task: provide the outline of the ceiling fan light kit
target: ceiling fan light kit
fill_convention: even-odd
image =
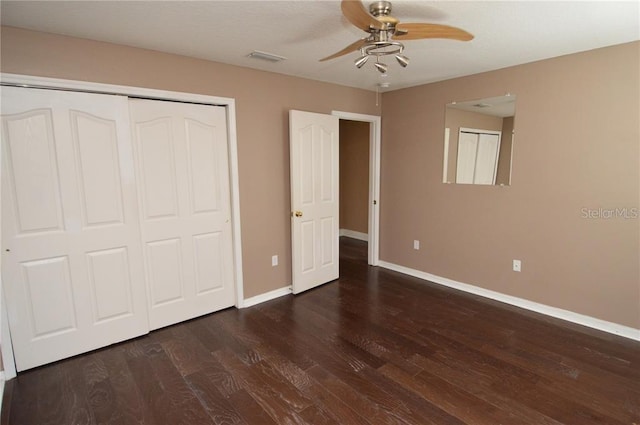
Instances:
[[[388,70],[388,65],[384,64],[385,63],[376,62],[374,65],[378,71],[382,74],[386,74],[387,70]]]
[[[368,55],[363,55],[355,60],[355,66],[358,68],[360,68],[368,61],[369,57]]]
[[[341,7],[344,16],[355,26],[367,32],[368,36],[355,42],[338,52],[319,61],[324,61],[336,58],[355,51],[360,51],[360,56],[354,62],[358,69],[362,68],[371,56],[376,56],[375,68],[385,76],[389,65],[379,62],[381,56],[393,55],[402,68],[406,68],[410,61],[408,57],[404,55],[404,45],[400,40],[410,40],[432,38],[452,39],[466,41],[473,39],[473,35],[461,29],[445,25],[422,23],[413,23],[403,24],[397,19],[391,15],[392,6],[390,1],[377,1],[370,4],[368,12],[360,0],[342,0]]]
[[[396,55],[395,57],[397,61],[404,69],[405,66],[406,68],[409,63],[409,58],[403,55]]]

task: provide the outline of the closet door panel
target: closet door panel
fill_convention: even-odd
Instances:
[[[477,134],[464,132],[459,132],[456,178],[456,183],[461,184],[474,184],[474,179],[477,153]]]
[[[495,181],[497,169],[497,164],[499,149],[500,136],[495,134],[478,134],[478,148],[476,164],[476,169],[474,183],[479,184],[494,185]]]
[[[41,260],[25,261],[20,264],[23,277],[23,281],[27,302],[25,306],[27,311],[31,334],[33,339],[41,339],[54,336],[61,333],[77,330],[77,318],[74,303],[69,261],[67,256],[53,257]],[[50,308],[49,304],[54,304],[57,308]]]
[[[189,164],[189,184],[191,196],[191,204],[192,214],[204,213],[218,211],[223,203],[221,196],[220,184],[225,182],[220,182],[219,176],[225,172],[220,170],[218,146],[211,141],[225,140],[226,135],[218,134],[223,128],[207,125],[197,121],[185,119],[186,145]]]
[[[172,121],[169,116],[136,123],[134,138],[138,141],[137,148],[138,156],[139,186],[141,190],[141,207],[144,220],[171,218],[176,218],[178,214],[178,205],[176,189],[176,174]]]
[[[107,224],[123,224],[124,220],[123,210],[121,182],[116,122],[112,120],[107,120],[77,111],[71,111],[70,114],[74,146],[77,157],[83,218],[84,226],[93,226]]]
[[[3,165],[6,172],[3,176],[6,180],[4,188],[10,192],[17,235],[32,232],[61,231],[63,228],[63,221],[58,174],[58,165],[55,153],[52,111],[48,109],[23,109],[23,113],[17,112],[12,114],[6,113],[14,97],[15,90],[3,89],[2,107],[5,113],[3,117],[3,142],[5,161]],[[37,203],[41,208],[33,208]]]
[[[127,98],[116,96],[11,87],[2,90],[2,262],[3,280],[17,370],[24,370],[140,335],[148,331],[147,305],[144,283]]]
[[[196,294],[200,295],[223,288],[225,281],[224,267],[225,259],[225,242],[223,232],[213,232],[210,233],[193,236],[195,276]]]
[[[183,301],[185,296],[183,286],[181,252],[181,242],[179,238],[150,242],[146,244],[146,249],[148,268],[148,275],[150,294],[151,308],[157,308],[167,304],[176,302]]]
[[[163,207],[152,211],[148,206],[142,206],[141,229],[145,250],[147,286],[151,295],[149,309],[150,327],[154,329],[232,306],[235,302],[235,292],[233,267],[226,115],[225,107],[132,99],[130,105],[138,172],[141,177],[138,184],[140,199]],[[163,131],[147,131],[154,125]]]

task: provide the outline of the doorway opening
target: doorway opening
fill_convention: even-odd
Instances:
[[[331,115],[338,116],[340,129],[340,139],[339,143],[340,155],[339,172],[340,178],[340,195],[339,232],[341,238],[346,237],[367,243],[367,263],[374,266],[378,265],[379,231],[379,197],[380,167],[379,163],[380,147],[380,117],[361,114],[333,111]]]
[[[367,265],[378,266],[379,201],[380,139],[380,117],[335,111],[330,115],[294,110],[289,111],[290,142],[292,250],[292,292],[296,294],[339,278],[339,259],[340,201],[339,196],[340,172],[339,153],[340,147],[339,124],[340,120],[364,121],[369,130],[362,132],[369,142],[368,153],[360,154],[368,158],[368,170],[362,178],[368,189],[366,213],[368,217],[367,230]]]

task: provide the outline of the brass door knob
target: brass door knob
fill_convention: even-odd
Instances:
[[[295,214],[296,217],[302,217],[303,215],[304,214],[300,211],[296,211]]]

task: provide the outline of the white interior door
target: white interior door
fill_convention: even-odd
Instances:
[[[136,202],[134,174],[127,103],[127,97],[11,87],[2,87],[2,260],[3,280],[17,370],[23,370],[146,333],[148,326]]]
[[[290,110],[290,148],[292,227],[292,263],[293,293],[299,293],[335,279],[339,278],[339,144],[339,120],[336,116]]]
[[[131,99],[130,104],[137,165],[141,226],[149,302],[149,317],[151,330],[232,306],[235,302],[233,263],[226,114],[225,107],[160,101]]]

